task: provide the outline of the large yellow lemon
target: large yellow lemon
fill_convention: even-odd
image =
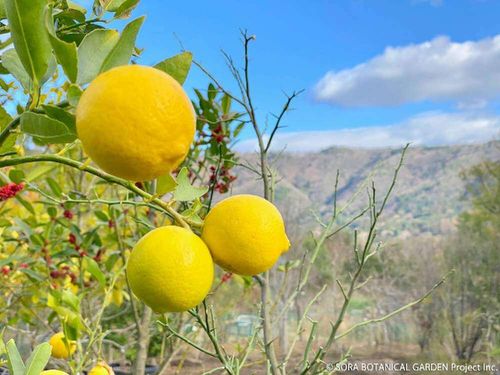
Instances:
[[[263,272],[271,268],[282,253],[288,251],[290,244],[285,231],[285,226],[281,215],[277,208],[268,201],[260,197],[252,195],[236,195],[223,200],[214,206],[206,217],[202,233],[202,238],[209,248],[216,263],[228,271],[243,275],[255,275]]]
[[[135,65],[128,65],[114,68],[98,76],[83,93],[78,104],[76,114],[77,132],[85,151],[95,163],[105,171],[116,176],[134,181],[142,181],[154,179],[175,169],[184,159],[190,147],[195,133],[196,117],[190,100],[179,83],[166,73],[151,67]]]
[[[74,353],[76,349],[76,342],[72,341],[66,339],[63,332],[60,332],[55,334],[50,338],[49,343],[52,347],[52,355],[54,358],[65,359]]]
[[[40,375],[68,375],[68,373],[58,370],[48,370],[41,372]]]
[[[112,368],[105,363],[103,362],[99,362],[96,366],[92,368],[88,374],[89,375],[115,375],[115,374]]]
[[[214,267],[211,255],[204,242],[190,230],[174,226],[165,226],[153,230],[140,239],[131,252],[127,267],[127,273],[131,289],[137,297],[157,313],[185,311],[198,305],[207,295],[212,285],[214,273]]]

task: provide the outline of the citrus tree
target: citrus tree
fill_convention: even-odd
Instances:
[[[212,371],[240,374],[254,351],[262,353],[261,368],[273,374],[284,374],[291,370],[304,374],[333,371],[325,357],[337,341],[359,327],[385,319],[423,300],[430,292],[387,315],[340,330],[353,295],[365,282],[361,275],[368,260],[377,254],[380,245],[375,242],[377,224],[392,192],[403,160],[395,169],[394,180],[380,200],[373,185],[361,184],[360,191],[369,188],[367,208],[351,216],[336,200],[337,178],[331,212],[318,220],[317,236],[306,251],[284,256],[290,247],[282,216],[273,203],[277,178],[270,158],[272,141],[298,92],[288,96],[271,129],[266,135],[254,108],[250,81],[249,46],[255,38],[243,31],[243,68],[239,70],[230,56],[224,56],[241,92],[232,94],[185,50],[150,67],[137,64],[141,51],[135,44],[144,16],[129,21],[120,33],[112,28],[113,21],[129,18],[138,0],[96,0],[91,12],[68,0],[2,0],[0,6],[2,42],[1,81],[3,105],[0,109],[0,247],[1,290],[0,315],[5,337],[16,337],[2,349],[12,374],[31,374],[42,369],[52,354],[50,366],[79,375],[91,368],[91,374],[114,373],[107,363],[106,347],[115,347],[133,362],[133,374],[144,375],[149,355],[159,359],[160,372],[167,367],[183,344],[220,363]],[[328,286],[307,297],[306,307],[298,320],[288,347],[277,348],[276,340],[289,309],[306,291],[310,277],[325,242],[363,218],[367,233],[361,238],[353,231],[354,268],[350,277],[335,280],[341,301],[338,315],[333,318],[324,342],[318,342],[318,323],[309,319],[309,311]],[[229,350],[220,331],[219,286],[233,278],[250,290],[259,289],[252,302],[260,318],[244,343]],[[250,170],[262,183],[262,196],[238,195],[223,199],[237,179],[232,169],[236,166]],[[253,128],[258,144],[258,164],[241,163],[232,147],[244,125]],[[201,70],[210,82],[206,90],[195,90],[192,101],[182,87],[192,65]],[[308,331],[306,350],[296,360],[294,350],[299,336]],[[21,346],[36,348],[32,358],[23,362]],[[272,268],[283,254],[279,267]],[[51,345],[35,346],[46,341]]]

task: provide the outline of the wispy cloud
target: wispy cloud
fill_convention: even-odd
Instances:
[[[428,42],[400,47],[389,47],[380,55],[364,63],[345,70],[328,72],[316,85],[315,95],[318,100],[346,107],[375,106],[390,106],[422,101],[454,101],[466,107],[467,103],[485,102],[500,95],[500,35],[490,38],[460,43],[453,42],[447,37],[438,37]]]
[[[428,112],[411,118],[404,122],[388,126],[381,126],[361,128],[355,128],[327,131],[314,131],[278,133],[273,144],[273,150],[277,151],[284,149],[295,152],[318,151],[335,145],[340,146],[372,148],[377,147],[398,147],[410,142],[416,145],[432,146],[457,144],[480,143],[495,139],[500,135],[500,117],[491,115],[484,115],[469,113],[458,113]],[[255,140],[251,139],[238,143],[237,150],[244,152],[257,150],[257,144]]]

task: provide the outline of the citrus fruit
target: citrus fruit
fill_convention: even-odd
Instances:
[[[48,370],[41,372],[40,375],[68,375],[67,373],[59,370]]]
[[[109,366],[104,362],[99,362],[96,366],[92,368],[88,374],[89,375],[113,375],[115,374],[112,368]]]
[[[63,332],[60,332],[55,334],[50,338],[49,343],[52,347],[52,355],[54,358],[65,359],[74,353],[76,349],[76,342],[72,341],[66,339]]]
[[[76,117],[77,132],[85,151],[92,160],[105,171],[116,176],[133,181],[144,181],[153,179],[172,171],[183,161],[192,143],[195,132],[196,116],[190,100],[179,83],[169,75],[155,68],[137,65],[128,65],[114,68],[99,75],[88,87],[82,95],[77,106]]]
[[[185,311],[198,305],[207,295],[213,282],[214,266],[209,250],[203,241],[188,229],[174,226],[165,226],[153,230],[140,239],[131,252],[127,266],[127,273],[131,289],[137,297],[157,313]]]
[[[252,195],[236,195],[225,199],[215,205],[206,217],[202,233],[202,238],[209,248],[215,262],[228,271],[243,275],[255,275],[263,272],[271,268],[282,253],[288,251],[290,244],[285,231],[285,226],[281,215],[277,208],[270,202],[260,197]]]

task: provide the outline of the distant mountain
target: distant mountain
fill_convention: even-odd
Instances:
[[[393,195],[381,220],[381,233],[389,236],[406,237],[423,234],[438,235],[448,233],[453,230],[457,215],[468,206],[464,198],[464,183],[460,177],[461,172],[485,160],[500,160],[500,141],[495,141],[484,144],[438,147],[410,147],[407,154]],[[391,149],[355,149],[334,147],[317,153],[287,153],[271,155],[272,163],[276,171],[277,188],[275,194],[277,203],[289,222],[305,228],[311,226],[315,220],[310,210],[316,211],[321,216],[326,217],[331,207],[337,168],[340,172],[338,191],[339,206],[346,202],[369,175],[373,174],[369,179],[375,182],[379,199],[383,196],[391,181],[395,167],[399,160],[401,150]],[[256,179],[256,175],[246,168],[238,167],[236,171],[239,178],[234,189],[234,193],[261,193],[261,182]],[[366,187],[357,197],[348,212],[353,213],[366,205]],[[256,165],[257,159],[256,154],[242,154],[241,162]]]

